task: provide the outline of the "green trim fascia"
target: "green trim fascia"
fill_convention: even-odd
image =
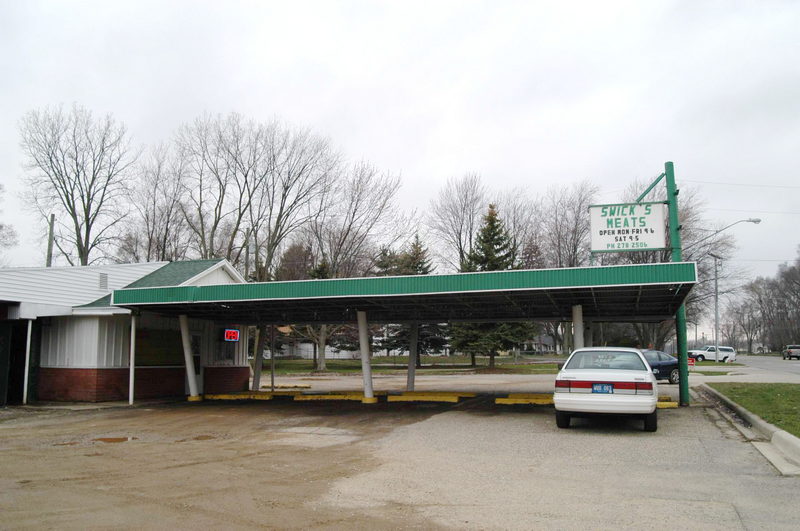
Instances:
[[[394,296],[518,290],[561,289],[629,285],[668,284],[692,284],[696,282],[696,268],[694,263],[661,263],[654,264],[535,270],[521,270],[441,275],[390,277],[376,277],[199,286],[127,289],[114,291],[112,304],[120,305],[158,304],[192,302],[210,302],[347,297]]]

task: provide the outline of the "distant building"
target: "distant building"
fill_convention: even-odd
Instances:
[[[0,268],[0,405],[33,401],[110,401],[128,399],[131,310],[110,306],[110,294],[114,289],[241,283],[245,280],[225,259],[48,268]],[[177,319],[144,312],[137,320],[134,395],[138,399],[187,395],[184,355]],[[236,324],[190,319],[191,342],[200,392],[224,392],[248,389],[247,329]],[[241,328],[240,342],[224,342],[223,331],[227,328]]]

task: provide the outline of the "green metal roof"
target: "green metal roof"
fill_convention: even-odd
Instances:
[[[203,272],[215,265],[223,261],[223,259],[209,259],[205,260],[196,260],[171,262],[156,270],[127,285],[124,289],[133,288],[144,288],[168,286],[177,286]],[[110,294],[84,305],[78,306],[79,308],[96,307],[112,307]]]
[[[660,320],[672,317],[697,279],[695,263],[663,263],[656,264],[415,276],[358,278],[203,286],[157,287],[118,290],[113,293],[113,304],[171,314],[185,313],[192,316],[242,322],[307,323],[332,323],[353,321],[356,310],[367,310],[371,322],[515,320],[569,318],[573,304],[583,304],[586,319],[605,320]]]

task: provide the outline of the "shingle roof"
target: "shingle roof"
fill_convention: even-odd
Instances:
[[[209,259],[205,260],[196,260],[171,262],[127,285],[125,288],[142,288],[172,286],[178,286],[224,260],[222,259]],[[90,307],[111,307],[111,293],[89,303],[77,307],[83,308]]]
[[[222,259],[210,259],[206,260],[202,260],[180,261],[172,262],[130,284],[125,288],[163,287],[164,286],[178,286],[213,266],[224,260]]]

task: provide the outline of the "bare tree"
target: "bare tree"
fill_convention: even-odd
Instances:
[[[0,264],[2,264],[5,258],[2,253],[7,249],[16,245],[17,243],[17,235],[15,230],[11,225],[4,223],[0,223]],[[5,190],[3,185],[0,183],[0,198],[4,194]]]
[[[510,237],[510,241],[513,257],[515,262],[519,261],[526,268],[535,267],[541,248],[541,235],[538,229],[541,222],[541,212],[536,201],[532,199],[524,188],[515,188],[498,194],[494,203],[502,214],[502,218]]]
[[[544,245],[544,251],[548,267],[562,268],[582,266],[588,262],[590,245],[589,239],[590,227],[588,207],[594,203],[598,188],[587,180],[567,187],[551,188],[540,203],[540,208],[543,213],[540,228]]]
[[[319,215],[323,197],[330,192],[336,181],[340,170],[339,155],[332,149],[328,140],[314,135],[304,130],[293,130],[276,122],[263,128],[263,136],[259,139],[264,142],[263,151],[267,158],[256,168],[264,173],[247,183],[246,192],[249,196],[247,215],[249,226],[247,234],[252,242],[256,260],[255,279],[262,281],[272,278],[278,252],[288,237]]]
[[[291,243],[281,255],[276,268],[274,275],[275,280],[281,281],[296,280],[304,280],[310,278],[310,273],[314,265],[313,255],[309,247],[301,243]]]
[[[124,125],[115,121],[111,114],[96,120],[86,108],[75,105],[67,113],[60,107],[28,111],[20,122],[21,146],[27,159],[26,163],[28,188],[25,197],[30,207],[46,221],[51,213],[56,213],[55,245],[70,264],[86,265],[100,258],[98,254],[114,239],[113,229],[127,214],[122,204],[130,169],[137,156],[130,148],[130,142]]]
[[[126,227],[118,246],[117,259],[122,262],[172,261],[185,259],[189,248],[189,230],[181,206],[184,189],[183,179],[185,168],[185,161],[178,157],[164,144],[152,149],[148,155],[137,167],[137,183],[130,191],[130,203],[134,209],[134,214],[125,222]]]
[[[441,242],[442,247],[437,254],[443,262],[458,270],[462,269],[468,254],[472,251],[474,239],[481,222],[483,213],[488,204],[487,193],[479,175],[475,173],[468,173],[460,178],[451,178],[431,203],[429,217],[427,221],[432,235]]]
[[[317,259],[317,278],[341,278],[358,276],[372,270],[380,251],[380,244],[390,244],[404,233],[398,227],[399,218],[394,200],[400,185],[399,177],[382,174],[374,167],[363,161],[354,164],[347,170],[342,180],[335,186],[328,188],[320,200],[322,206],[318,208],[318,215],[308,223],[305,229],[305,241]],[[327,324],[315,327],[305,327],[298,332],[316,342],[318,353],[317,370],[325,370],[325,348],[332,331]]]
[[[239,114],[232,113],[226,117],[213,117],[206,115],[180,128],[176,141],[180,156],[186,161],[185,176],[185,199],[182,208],[191,232],[197,253],[202,259],[223,257],[236,264],[243,249],[244,236],[243,223],[246,218],[254,192],[262,186],[269,171],[268,144],[265,137],[267,132],[264,126],[245,121]]]

